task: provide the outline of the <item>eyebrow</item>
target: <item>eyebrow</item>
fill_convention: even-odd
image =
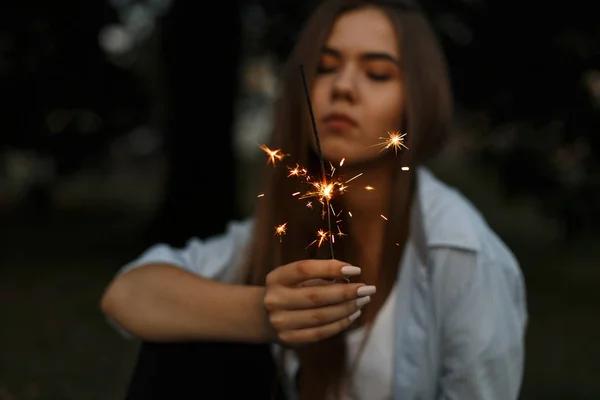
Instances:
[[[388,61],[394,63],[395,65],[400,66],[400,61],[388,53],[384,52],[368,52],[361,55],[361,60],[366,61]],[[339,51],[327,46],[323,46],[320,53],[331,55],[337,58],[341,58],[341,54]]]

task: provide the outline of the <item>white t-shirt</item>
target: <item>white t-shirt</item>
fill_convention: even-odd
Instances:
[[[356,368],[349,381],[344,391],[342,400],[388,400],[392,398],[393,384],[393,376],[395,319],[394,319],[396,288],[395,284],[375,318],[370,333],[365,325],[354,330],[349,330],[346,335],[347,357],[347,369]],[[286,381],[286,393],[289,399],[297,398],[294,388],[294,379],[298,371],[299,363],[292,350],[286,350],[285,363]],[[359,359],[357,358],[365,333],[369,334]],[[277,345],[273,345],[274,357],[278,357],[279,353],[282,349]]]

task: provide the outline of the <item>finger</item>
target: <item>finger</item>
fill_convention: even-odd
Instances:
[[[334,280],[320,279],[310,279],[312,280],[305,281],[298,284],[298,287],[308,287],[321,286],[330,285],[336,282]]]
[[[318,286],[294,288],[281,287],[270,291],[265,295],[264,302],[265,308],[270,311],[310,309],[333,305],[356,299],[359,297],[373,295],[376,291],[375,286],[367,286],[362,283],[350,283],[348,284],[339,283],[322,286]]]
[[[311,343],[323,340],[335,335],[348,328],[361,314],[361,310],[358,310],[349,316],[322,326],[303,329],[284,331],[280,332],[278,336],[282,342],[292,345]]]
[[[348,301],[330,306],[312,309],[285,311],[275,312],[270,315],[270,322],[273,328],[277,331],[286,331],[310,328],[322,326],[342,319],[351,315],[370,302],[371,296],[365,296],[357,299]]]
[[[267,277],[267,284],[277,284],[290,286],[294,286],[304,281],[315,279],[336,279],[359,275],[361,272],[360,268],[348,264],[338,260],[331,259],[329,260],[303,260],[291,263],[273,270]]]

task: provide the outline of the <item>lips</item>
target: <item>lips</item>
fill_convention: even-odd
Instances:
[[[331,113],[324,117],[322,121],[329,128],[338,130],[343,129],[348,129],[354,127],[358,125],[356,121],[350,117],[345,114],[339,113]]]

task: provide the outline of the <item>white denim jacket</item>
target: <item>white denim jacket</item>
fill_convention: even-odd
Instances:
[[[418,168],[417,173],[417,190],[412,209],[411,230],[396,283],[393,400],[518,400],[522,380],[524,361],[524,342],[528,316],[524,280],[518,263],[511,252],[486,223],[478,211],[456,190],[441,182],[427,168]],[[225,282],[234,282],[242,251],[250,236],[252,220],[230,222],[223,234],[203,240],[192,238],[181,250],[160,243],[150,248],[137,259],[121,268],[117,274],[154,262],[170,263],[195,274]],[[131,336],[112,321],[125,336]]]

